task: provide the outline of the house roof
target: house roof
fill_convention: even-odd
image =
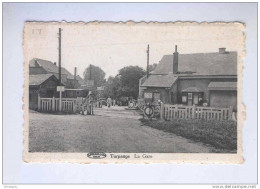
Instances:
[[[57,79],[53,74],[40,74],[36,75],[29,75],[29,85],[33,86],[37,86],[40,85],[48,79],[53,76]]]
[[[208,86],[209,90],[237,90],[237,82],[210,82],[210,84]]]
[[[179,77],[174,76],[174,74],[172,73],[167,74],[169,75],[150,75],[145,81],[142,85],[142,87],[171,87],[177,79]]]
[[[218,53],[206,53],[184,54],[179,54],[178,59],[178,73],[187,74],[198,75],[237,75],[237,52],[231,52],[221,53],[223,54],[216,52]],[[154,71],[154,74],[168,74],[169,72],[173,72],[173,55],[164,55]]]
[[[59,69],[58,66],[53,63],[53,62],[46,60],[35,58],[33,59],[29,62],[29,66],[32,67],[39,67],[39,66],[44,68],[47,72],[55,73],[59,73]],[[61,70],[61,74],[63,74],[67,75],[67,78],[70,79],[74,79],[74,76],[68,71],[64,68],[62,66]]]
[[[86,84],[85,80],[78,75],[77,74],[76,78],[78,81],[80,85],[86,85]]]

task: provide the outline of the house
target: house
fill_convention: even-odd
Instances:
[[[53,63],[53,62],[46,60],[35,58],[33,58],[29,63],[29,75],[46,74],[52,74],[59,78],[59,68],[56,64],[56,62]],[[64,68],[62,66],[61,71],[61,83],[64,84],[66,88],[77,88],[79,87],[79,83],[78,82],[72,74]]]
[[[29,108],[35,110],[39,109],[38,108],[38,99],[39,97],[44,98],[49,98],[58,97],[57,86],[59,85],[59,81],[56,76],[55,76],[52,74],[38,74],[36,75],[29,75]]]
[[[57,86],[59,86],[59,68],[56,64],[46,60],[35,58],[29,62],[29,81],[30,107],[32,109],[38,109],[38,97],[43,98],[54,98],[52,97],[58,98],[59,94],[57,91]],[[83,87],[84,85],[84,80],[80,78],[80,77],[76,75],[77,71],[76,67],[74,75],[73,75],[68,71],[65,68],[61,68],[61,85],[65,85],[65,91],[61,93],[63,98],[69,98],[86,97],[88,93],[87,89]]]
[[[219,52],[207,53],[183,54],[179,54],[177,51],[177,46],[175,46],[175,52],[171,55],[164,55],[155,70],[147,76],[144,77],[139,80],[139,98],[155,103],[159,100],[168,104],[181,104],[190,106],[195,105],[199,106],[204,105],[215,107],[227,107],[232,106],[235,112],[237,109],[237,52],[229,52],[224,48],[220,48]]]
[[[84,89],[88,89],[86,81],[78,75],[77,74],[76,78],[79,84],[79,88]]]

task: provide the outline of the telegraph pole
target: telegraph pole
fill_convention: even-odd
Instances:
[[[61,28],[59,28],[59,86],[57,87],[57,91],[59,91],[59,110],[61,113],[62,109],[62,93],[64,90],[64,86],[62,86],[61,77]]]
[[[59,28],[59,83],[61,86],[61,28]]]
[[[149,76],[149,45],[148,43],[147,50],[147,79]]]

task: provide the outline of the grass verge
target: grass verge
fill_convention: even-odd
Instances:
[[[234,121],[225,121],[203,120],[174,120],[170,121],[160,120],[153,120],[141,119],[140,121],[145,125],[156,129],[161,130],[175,134],[197,142],[201,142],[205,144],[213,146],[216,149],[212,152],[221,153],[236,153],[237,149],[237,123]]]

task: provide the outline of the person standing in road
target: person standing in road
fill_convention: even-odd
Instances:
[[[112,100],[109,96],[107,99],[107,105],[109,109],[112,104]]]

